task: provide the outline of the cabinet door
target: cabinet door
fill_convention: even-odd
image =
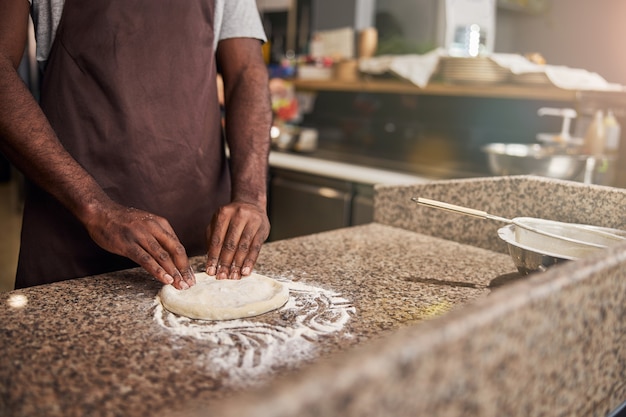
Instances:
[[[272,175],[270,186],[270,195],[269,214],[272,227],[269,240],[276,240],[305,235],[349,226],[350,218],[352,192],[350,183],[332,180],[314,176],[279,172]]]
[[[358,225],[370,223],[373,221],[374,214],[373,193],[373,186],[359,184],[355,184],[355,194],[352,200],[352,210],[351,225]]]

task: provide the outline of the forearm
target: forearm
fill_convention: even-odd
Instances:
[[[82,221],[86,222],[92,213],[104,202],[109,202],[108,198],[92,177],[73,159],[60,143],[42,111],[16,72],[10,60],[0,57],[0,151],[21,171],[30,179],[55,197]]]
[[[234,80],[229,80],[225,90],[226,122],[226,136],[230,151],[232,178],[232,200],[250,202],[258,205],[266,203],[267,183],[268,157],[270,146],[269,132],[272,120],[267,71],[263,65],[253,65]]]

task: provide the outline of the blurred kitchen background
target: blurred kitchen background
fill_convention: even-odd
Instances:
[[[394,183],[508,174],[529,173],[626,188],[626,148],[621,126],[626,126],[626,58],[620,41],[626,38],[626,2],[617,0],[344,0],[256,0],[269,41],[263,48],[272,78],[273,105],[275,112],[269,190],[269,210],[272,227],[270,241],[370,222],[373,215],[373,184]],[[0,225],[5,232],[0,240],[0,291],[12,288],[18,241],[21,204],[20,176],[0,155]],[[31,41],[21,73],[36,95],[37,74]]]

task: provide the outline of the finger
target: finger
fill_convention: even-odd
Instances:
[[[227,279],[230,273],[231,265],[240,235],[245,223],[239,222],[238,223],[232,220],[235,215],[235,210],[231,207],[221,207],[214,216],[211,223],[207,238],[209,247],[207,253],[207,273],[210,275],[215,275],[217,279]]]
[[[237,280],[241,279],[241,267],[237,265],[233,262],[230,267],[228,273],[228,278],[232,280]]]
[[[186,289],[193,285],[193,281],[190,282],[188,276],[185,280],[180,271],[189,271],[189,262],[184,248],[176,236],[168,222],[164,219],[150,215],[145,217],[145,221],[149,224],[149,228],[143,238],[138,237],[137,243],[139,244],[148,256],[152,258],[167,274],[166,278],[169,282],[168,276],[172,278],[171,284],[178,289]],[[145,262],[151,264],[150,260],[146,259]],[[155,275],[155,278],[160,278]]]
[[[230,279],[238,279],[242,278],[245,259],[247,258],[256,228],[252,227],[248,224],[244,229],[240,236],[236,251],[233,257],[230,269],[229,276]],[[250,269],[249,266],[246,271]]]
[[[168,271],[173,267],[172,273],[177,273],[181,280],[185,282],[188,287],[195,285],[195,275],[190,265],[188,256],[187,256],[185,248],[175,236],[167,234],[165,239],[162,237],[158,237],[159,248],[154,248],[159,255],[158,259],[162,266]]]
[[[253,239],[245,258],[242,264],[241,272],[242,276],[247,276],[251,274],[263,244],[267,238],[268,234],[268,231],[259,230]]]
[[[151,275],[164,284],[170,284],[179,289],[183,289],[180,284],[181,280],[180,274],[175,267],[168,271],[156,260],[152,254],[145,250],[142,246],[138,244],[125,256],[134,261],[146,270]]]
[[[223,240],[224,242],[228,227],[228,222],[222,219],[221,213],[223,209],[219,209],[217,213],[215,214],[207,231],[207,241],[208,245],[207,252],[207,257],[206,274],[213,276],[217,276],[219,259]]]
[[[243,223],[231,223],[229,227],[220,252],[218,264],[220,265],[216,278],[219,279],[224,279],[231,278],[231,269],[236,269],[241,266],[234,264],[234,257],[236,252],[237,252],[240,239],[245,226]]]
[[[182,287],[188,288],[195,285],[195,275],[189,263],[189,260],[184,247],[175,234],[169,223],[164,219],[158,219],[157,222],[161,228],[154,233],[156,241],[151,243],[151,252],[155,257],[160,265],[173,276],[177,288]]]
[[[143,248],[150,257],[173,279],[172,285],[178,289],[186,289],[190,287],[188,281],[183,278],[183,274],[181,274],[180,270],[174,263],[169,251],[163,248],[159,240],[152,238],[146,242]]]
[[[185,290],[189,288],[189,284],[183,279],[182,275],[179,271],[175,271],[173,277],[174,281],[171,285],[180,290]]]
[[[187,283],[190,287],[196,284],[196,280],[195,273],[192,267],[190,265],[186,273],[183,273],[183,278]]]

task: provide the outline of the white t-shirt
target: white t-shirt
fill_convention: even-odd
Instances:
[[[215,0],[214,19],[214,31],[215,35],[214,50],[220,40],[238,37],[256,38],[266,42],[266,38],[255,0]],[[49,54],[63,10],[64,0],[29,0],[32,7],[32,15],[35,29],[36,47],[36,58],[40,66],[44,66]]]

